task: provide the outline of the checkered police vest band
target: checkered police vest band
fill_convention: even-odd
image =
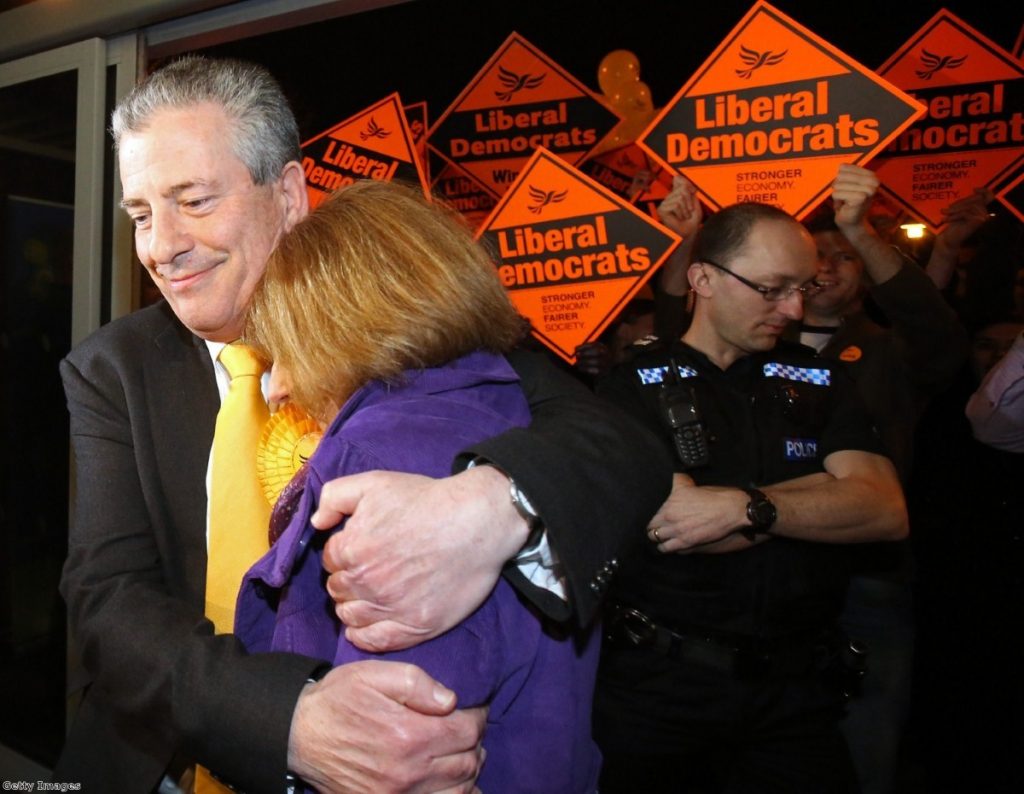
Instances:
[[[669,371],[669,366],[662,366],[660,367],[638,368],[637,373],[640,379],[642,385],[658,384],[663,383]],[[686,366],[677,366],[677,370],[680,378],[689,378],[696,377],[698,373],[694,368]]]
[[[804,382],[822,386],[829,386],[831,382],[830,369],[801,367],[772,362],[764,364],[763,373],[765,377],[777,377],[789,380]]]

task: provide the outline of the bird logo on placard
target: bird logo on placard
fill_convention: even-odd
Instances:
[[[737,75],[743,79],[750,79],[753,72],[762,67],[777,65],[789,51],[785,50],[779,53],[773,53],[769,50],[762,53],[742,45],[740,47],[740,58],[747,68],[735,70]]]
[[[528,189],[530,197],[536,204],[529,206],[528,210],[535,214],[539,214],[545,206],[563,201],[568,194],[568,190],[556,191],[547,191],[530,185]]]
[[[627,153],[623,152],[619,157],[616,164],[619,167],[626,169],[632,168],[637,166],[637,164],[631,160]]]
[[[496,98],[503,102],[509,102],[513,95],[522,90],[538,88],[542,83],[547,73],[536,76],[525,73],[520,75],[499,65],[498,69],[499,75],[498,80],[506,90],[500,91],[495,91]]]
[[[926,68],[914,71],[916,75],[923,80],[930,80],[934,74],[944,69],[952,70],[960,67],[967,60],[967,56],[954,57],[949,55],[945,55],[941,56],[922,49],[921,63]]]
[[[361,140],[365,141],[371,138],[376,138],[383,139],[389,136],[391,133],[378,125],[372,115],[365,131],[358,134]]]

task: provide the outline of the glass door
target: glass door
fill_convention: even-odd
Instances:
[[[0,66],[0,401],[0,703],[0,743],[10,755],[50,768],[64,740],[67,689],[66,618],[57,587],[67,545],[69,458],[67,414],[57,364],[77,340],[99,325],[104,305],[101,292],[110,279],[101,266],[104,206],[104,124],[107,77],[106,44],[95,39]]]

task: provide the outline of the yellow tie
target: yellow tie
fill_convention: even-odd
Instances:
[[[213,446],[206,595],[206,614],[212,621],[218,633],[232,633],[236,599],[243,575],[255,561],[267,551],[270,507],[257,477],[256,452],[261,433],[270,415],[261,390],[261,376],[265,368],[250,348],[236,343],[224,347],[219,357],[232,379],[217,417]]]
[[[217,633],[232,633],[236,600],[243,575],[255,561],[267,551],[270,505],[257,478],[256,461],[257,446],[269,412],[261,390],[261,377],[265,368],[249,347],[238,344],[224,346],[219,359],[232,379],[217,416],[213,445],[209,519],[208,564],[206,588],[206,615],[214,624]],[[196,768],[194,791],[198,794],[212,794],[231,791],[213,779],[205,768],[200,766]]]

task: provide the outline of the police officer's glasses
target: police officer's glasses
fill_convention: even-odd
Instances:
[[[800,293],[804,299],[821,291],[822,287],[817,281],[812,280],[802,285],[771,287],[753,282],[723,266],[704,258],[700,263],[709,265],[731,276],[746,286],[758,292],[768,302],[780,302],[786,300],[796,293]]]

